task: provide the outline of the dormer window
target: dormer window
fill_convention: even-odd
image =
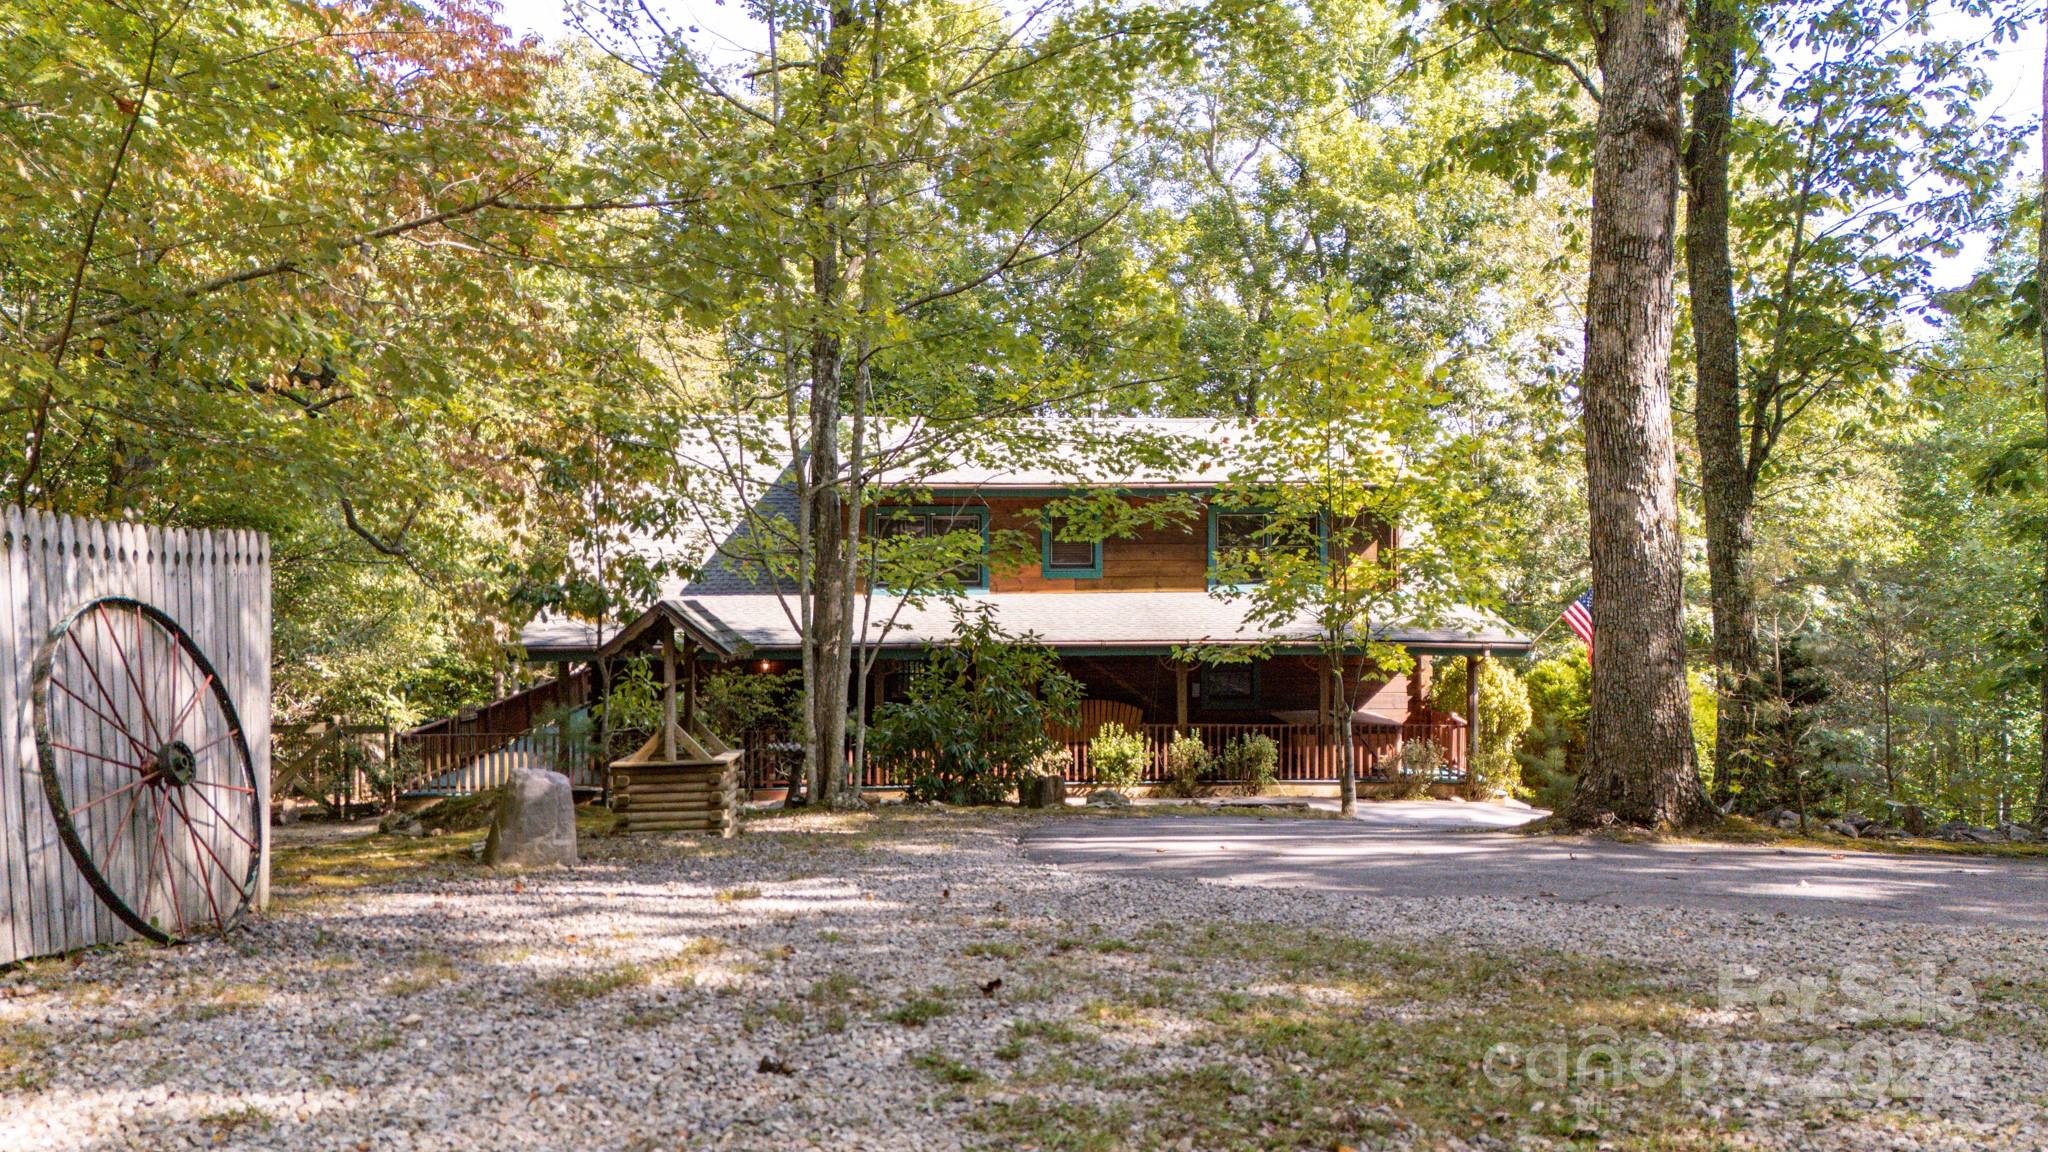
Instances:
[[[1049,520],[1042,530],[1042,575],[1049,579],[1099,579],[1102,574],[1101,542],[1093,540],[1073,540],[1060,538],[1066,527],[1064,520]]]

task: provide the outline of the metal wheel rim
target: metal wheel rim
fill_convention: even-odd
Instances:
[[[224,932],[238,922],[254,895],[261,856],[262,815],[254,767],[239,716],[215,668],[185,630],[157,607],[128,597],[101,597],[79,605],[51,630],[36,658],[32,678],[33,721],[43,787],[62,842],[91,889],[116,917],[147,939],[169,944],[202,931]],[[180,877],[202,894],[188,914]],[[216,847],[201,827],[233,836]],[[132,861],[120,854],[124,843],[142,858]],[[117,665],[103,660],[109,648],[121,658]],[[156,907],[167,897],[170,916]]]

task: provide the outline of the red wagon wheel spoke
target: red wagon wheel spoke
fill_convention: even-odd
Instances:
[[[228,831],[236,836],[248,847],[252,849],[257,849],[257,844],[253,841],[243,837],[240,832],[233,827],[233,823],[227,815],[221,811],[204,793],[192,793],[204,802],[224,823]]]
[[[169,733],[174,735],[182,729],[185,720],[199,702],[206,690],[212,686],[213,681],[210,674],[195,686],[191,697],[179,711],[169,728]]]
[[[212,858],[218,866],[218,857],[212,857],[212,851],[198,834],[189,814],[175,796],[169,798],[170,805],[177,813],[184,826],[189,841],[195,850],[195,856],[202,854]],[[214,884],[210,876],[204,875],[204,867],[197,870],[202,873],[198,878],[213,916],[215,930],[224,930],[226,924],[214,895]]]
[[[70,810],[70,815],[75,817],[101,804],[137,789],[147,787],[155,777],[144,776],[113,791],[101,794]]]
[[[163,863],[162,879],[166,881],[167,897],[177,924],[179,937],[184,936],[187,931],[182,908],[183,903],[178,894],[175,871],[164,833],[165,820],[162,813],[165,806],[163,798],[160,794],[154,797],[155,833],[156,849]],[[159,876],[152,872],[152,882]]]
[[[128,654],[121,644],[117,620],[109,623],[107,630],[124,673],[138,700],[144,723],[150,734],[152,743],[161,743],[167,739],[167,734],[158,731],[150,706],[150,695],[143,688]],[[138,604],[134,617],[135,623],[134,633],[138,660],[143,656],[142,617]],[[103,608],[99,614],[103,619],[107,614]]]
[[[110,597],[83,604],[52,632],[36,660],[33,698],[35,731],[43,783],[61,838],[85,879],[109,910],[138,933],[166,943],[201,930],[227,931],[253,898],[261,859],[262,815],[259,786],[237,711],[217,672],[190,636],[162,611],[133,599]]]
[[[53,742],[52,746],[60,750],[105,763],[127,768],[140,773],[146,773],[148,769],[146,764],[107,756],[93,751],[65,744]]]
[[[53,685],[77,703],[123,734],[135,750],[147,757],[149,753],[148,747],[133,735],[125,721],[101,712],[92,704],[61,680],[53,680]],[[101,682],[96,669],[90,663],[91,659],[77,643],[74,635],[73,646],[85,663],[91,679],[100,696],[117,715],[121,709]]]
[[[128,826],[132,823],[137,812],[144,792],[138,792],[131,796],[129,805],[120,823],[116,825],[114,837],[107,855],[111,859],[118,859],[120,846]]]

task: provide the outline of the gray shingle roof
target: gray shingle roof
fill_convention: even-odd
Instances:
[[[1267,630],[1246,623],[1246,605],[1200,592],[1081,592],[1077,593],[1005,593],[903,604],[896,596],[875,595],[870,609],[868,639],[884,648],[914,649],[947,639],[953,632],[952,604],[987,605],[1004,629],[1062,649],[1147,648],[1202,644],[1308,643],[1315,632],[1305,621]],[[724,626],[757,651],[789,651],[799,647],[799,637],[789,618],[795,604],[773,594],[685,596],[675,599],[686,611]],[[1509,656],[1527,651],[1530,639],[1477,612],[1464,610],[1437,628],[1391,625],[1374,629],[1380,639],[1427,651],[1485,649]],[[523,637],[531,654],[545,656],[548,643],[588,650],[596,631],[589,625],[580,637],[530,631]]]

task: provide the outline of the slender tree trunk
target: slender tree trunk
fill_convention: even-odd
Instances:
[[[1673,277],[1686,22],[1684,6],[1602,5],[1596,42],[1604,89],[1596,132],[1588,299],[1582,391],[1587,452],[1595,646],[1587,764],[1573,796],[1572,819],[1577,822],[1682,825],[1702,818],[1710,808],[1700,782],[1691,737],[1682,616],[1682,556],[1678,525],[1668,366],[1674,321]]]
[[[1346,680],[1341,665],[1342,655],[1331,657],[1329,674],[1332,680],[1334,706],[1341,710],[1339,747],[1341,759],[1340,770],[1340,814],[1348,819],[1356,814],[1357,796],[1356,764],[1353,744],[1354,732],[1354,710],[1349,706]]]
[[[1897,787],[1894,760],[1894,748],[1892,694],[1892,681],[1893,677],[1888,644],[1881,640],[1880,682],[1879,686],[1882,728],[1882,752],[1888,800],[1897,801]]]
[[[2036,306],[2043,371],[2041,389],[2044,433],[2048,433],[2048,72],[2044,72],[2042,148],[2042,168],[2037,241]],[[2039,782],[2034,805],[2033,820],[2037,827],[2048,827],[2048,543],[2044,541],[2039,606],[2043,630],[2042,645],[2042,666],[2039,699],[2040,713],[2039,739],[2041,758]],[[2048,67],[2048,47],[2044,47],[2044,67]]]
[[[1729,158],[1737,63],[1736,14],[1730,0],[1697,0],[1692,31],[1697,87],[1684,158],[1687,189],[1686,255],[1695,355],[1695,433],[1701,460],[1702,491],[1713,625],[1713,655],[1717,673],[1717,726],[1714,761],[1714,798],[1723,803],[1752,764],[1758,670],[1757,626],[1751,576],[1754,483],[1743,448],[1740,347],[1729,245]]]
[[[851,647],[850,557],[841,445],[844,378],[844,345],[839,329],[846,297],[839,190],[834,182],[822,179],[810,192],[815,230],[811,258],[813,310],[809,335],[811,444],[807,462],[813,498],[809,510],[813,561],[811,633],[806,638],[806,655],[814,667],[809,701],[815,745],[809,756],[812,794],[827,806],[842,803]],[[819,71],[835,89],[843,83],[845,67],[844,37],[849,34],[853,17],[841,6],[835,6]],[[826,96],[827,117],[836,120],[834,110],[843,93],[833,91]]]

